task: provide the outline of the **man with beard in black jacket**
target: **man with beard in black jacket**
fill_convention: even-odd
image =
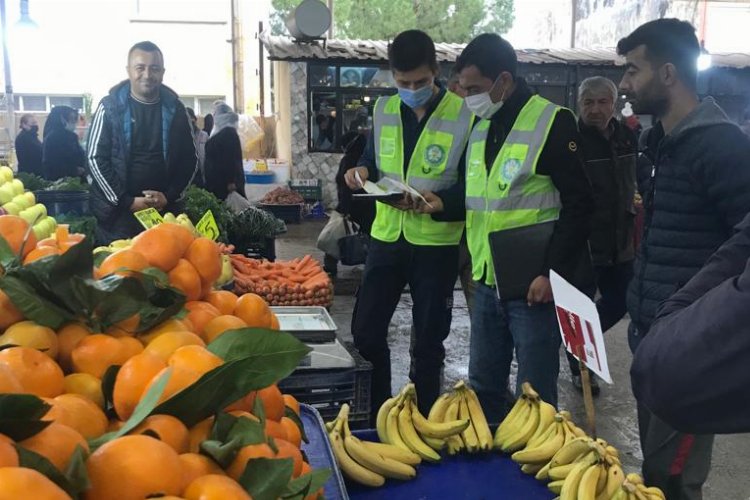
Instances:
[[[109,95],[103,98],[96,111],[89,131],[88,150],[88,172],[92,189],[91,208],[98,221],[97,242],[103,245],[117,239],[131,238],[143,229],[132,213],[152,207],[160,211],[175,211],[184,191],[191,182],[197,170],[197,157],[189,119],[185,108],[174,91],[162,84],[164,72],[163,54],[153,42],[139,42],[129,50],[127,70],[129,78],[111,89]]]
[[[661,19],[644,24],[618,43],[618,52],[626,57],[626,71],[620,86],[637,114],[653,114],[657,119],[656,125],[643,133],[644,156],[652,163],[651,176],[644,191],[645,223],[643,240],[637,254],[627,300],[631,321],[629,332],[630,347],[639,359],[638,345],[649,333],[659,305],[695,276],[708,259],[733,233],[733,228],[750,210],[750,141],[710,97],[700,101],[697,95],[697,64],[701,50],[692,25],[676,19]],[[693,500],[702,498],[702,485],[709,474],[713,435],[682,434],[652,413],[648,400],[640,399],[638,408],[645,483],[661,488],[669,499]],[[644,379],[635,380],[636,396],[641,396]],[[684,358],[683,365],[687,369],[695,360]],[[682,339],[669,347],[680,350]]]

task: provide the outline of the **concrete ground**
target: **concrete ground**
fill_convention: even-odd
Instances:
[[[631,356],[627,343],[627,321],[623,320],[605,335],[609,365],[614,384],[610,386],[602,382],[601,395],[595,399],[597,418],[597,434],[619,449],[626,472],[639,471],[642,458],[639,443],[635,407],[630,385],[629,371]],[[714,449],[712,470],[704,489],[704,500],[750,500],[750,476],[748,472],[750,461],[750,435],[717,436]],[[466,304],[462,292],[458,289],[455,295],[451,333],[446,341],[445,388],[449,388],[458,380],[468,378],[468,369],[470,326]],[[405,293],[392,319],[389,331],[389,343],[392,355],[393,391],[397,392],[407,382],[409,362],[410,315],[411,301],[409,294]],[[354,303],[353,293],[361,277],[362,267],[339,267],[335,298],[331,313],[338,327],[338,337],[343,340],[352,340],[350,327],[351,315]],[[315,240],[326,221],[309,220],[299,224],[288,224],[288,233],[277,239],[277,258],[285,260],[309,253],[322,261],[323,254],[315,248]],[[566,360],[561,353],[560,395],[559,400],[560,408],[570,410],[576,422],[583,427],[585,419],[582,397],[572,386]]]

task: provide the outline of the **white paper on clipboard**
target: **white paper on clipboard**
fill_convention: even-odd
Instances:
[[[592,300],[552,270],[550,274],[550,278],[557,318],[565,348],[591,370],[607,382],[612,383],[600,321],[596,306]]]
[[[406,193],[410,194],[413,198],[417,198],[431,208],[433,207],[417,190],[409,186],[394,179],[383,177],[376,185],[389,192]],[[367,186],[369,181],[365,183],[365,189],[367,192]]]

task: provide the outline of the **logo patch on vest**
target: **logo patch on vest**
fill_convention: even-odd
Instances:
[[[432,144],[427,147],[424,154],[424,159],[426,163],[430,166],[439,166],[444,160],[446,155],[445,150],[442,146],[436,144]],[[425,167],[423,171],[427,170],[425,173],[429,172],[429,167]]]
[[[509,158],[502,164],[500,175],[502,180],[506,183],[511,183],[517,176],[520,171],[522,166],[520,161],[514,158]]]

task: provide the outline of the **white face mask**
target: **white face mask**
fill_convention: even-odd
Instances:
[[[497,102],[493,102],[490,94],[499,80],[499,75],[490,89],[485,92],[465,97],[464,100],[467,106],[475,115],[485,119],[489,119],[500,109],[501,109],[504,103],[503,99],[505,92],[504,90],[501,99]]]

